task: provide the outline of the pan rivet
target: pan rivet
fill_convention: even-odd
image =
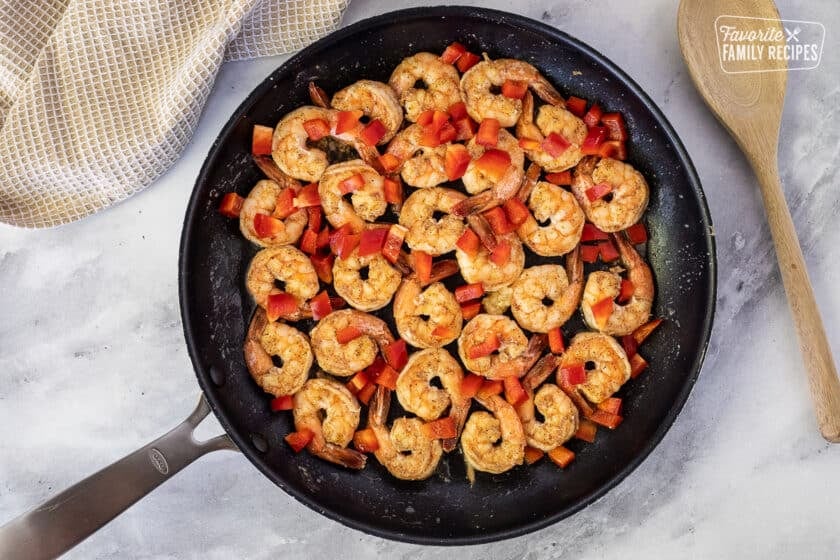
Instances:
[[[222,370],[213,366],[209,366],[208,371],[209,375],[214,384],[218,387],[222,387],[226,382],[226,378]]]
[[[250,437],[253,445],[259,452],[263,453],[267,452],[268,448],[269,448],[267,440],[262,436],[258,434],[251,434]]]

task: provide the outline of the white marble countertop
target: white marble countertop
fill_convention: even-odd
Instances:
[[[795,337],[754,178],[744,158],[695,93],[680,57],[676,36],[676,0],[659,0],[641,3],[531,0],[514,4],[497,0],[480,4],[515,11],[556,26],[590,44],[626,70],[661,107],[682,138],[700,174],[712,212],[718,241],[719,297],[713,338],[704,368],[687,405],[661,444],[635,472],[598,502],[569,519],[526,537],[457,551],[463,558],[622,557],[830,558],[840,551],[840,484],[840,446],[829,446],[817,433]],[[278,57],[224,65],[193,140],[180,161],[151,188],[116,207],[75,224],[48,231],[24,231],[0,226],[0,524],[166,431],[191,411],[199,392],[185,348],[177,303],[177,250],[184,209],[201,162],[224,122],[248,92],[286,58]],[[68,558],[358,558],[382,555],[391,558],[449,558],[456,550],[393,543],[350,530],[305,508],[274,486],[237,453],[215,453],[197,462],[72,551]],[[780,0],[782,17],[823,22],[828,32],[820,69],[791,74],[780,145],[780,170],[835,355],[840,356],[840,233],[835,221],[840,205],[840,86],[840,57],[836,50],[840,14],[831,1]],[[344,23],[393,9],[393,3],[382,0],[353,0]],[[200,430],[206,436],[220,430],[214,419]]]

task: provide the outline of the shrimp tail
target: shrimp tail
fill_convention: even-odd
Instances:
[[[368,417],[369,424],[377,426],[384,426],[387,418],[390,407],[391,390],[379,384],[371,399],[369,408]]]
[[[316,85],[314,82],[310,81],[308,87],[309,95],[313,105],[324,108],[330,108],[330,103],[329,98],[325,90]]]
[[[531,163],[524,176],[520,187],[516,195],[522,202],[527,202],[539,178],[541,171],[541,169],[539,165],[535,163]]]
[[[557,377],[557,383],[560,388],[573,402],[580,412],[582,416],[589,418],[594,412],[594,408],[580,393],[575,386],[568,385],[561,380],[559,371]]]
[[[456,274],[460,271],[457,261],[453,259],[447,259],[433,263],[428,284],[440,281]]]
[[[281,170],[270,156],[253,156],[254,162],[266,176],[268,178],[284,188],[292,188],[296,189],[300,188],[300,183],[295,179],[286,174]]]
[[[479,238],[482,244],[490,254],[494,251],[498,244],[496,237],[489,223],[481,214],[472,214],[467,217],[467,221],[470,227]]]
[[[453,206],[451,213],[454,215],[462,218],[491,208],[498,205],[494,194],[491,189],[469,197]]]
[[[541,77],[530,84],[536,94],[545,102],[561,108],[565,108],[565,101],[560,93],[544,78]]]
[[[404,276],[410,275],[412,273],[413,269],[411,265],[411,261],[409,255],[406,251],[402,250],[394,263],[395,268]]]
[[[542,383],[555,371],[559,361],[559,357],[553,354],[547,354],[540,359],[528,372],[523,378],[522,383],[526,390],[531,391]]]
[[[364,162],[372,167],[376,168],[378,164],[378,159],[380,155],[376,147],[374,146],[369,146],[361,141],[357,141],[354,146],[360,157]]]
[[[456,428],[456,436],[441,441],[442,449],[447,453],[453,451],[456,447],[470,408],[470,399],[465,399],[458,402],[453,402],[450,412],[450,416],[454,421]]]
[[[358,451],[348,448],[338,446],[327,443],[323,447],[316,452],[312,451],[315,455],[323,459],[347,468],[360,470],[365,467],[367,457]]]

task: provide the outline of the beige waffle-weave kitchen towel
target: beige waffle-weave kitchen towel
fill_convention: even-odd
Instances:
[[[220,65],[223,61],[284,53],[300,49],[337,27],[349,0],[0,0],[0,222],[31,228],[51,227],[74,221],[124,199],[147,186],[174,163],[192,135]]]

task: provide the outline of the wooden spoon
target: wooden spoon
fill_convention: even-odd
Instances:
[[[794,320],[805,365],[820,432],[830,442],[840,442],[840,384],[798,240],[779,180],[777,165],[777,148],[785,91],[787,67],[784,60],[755,62],[752,67],[742,65],[735,69],[762,70],[745,73],[725,73],[718,53],[717,18],[722,15],[745,16],[770,20],[737,20],[739,29],[782,29],[777,8],[771,0],[681,0],[678,14],[678,33],[682,54],[694,83],[708,105],[748,158],[758,178],[785,288]]]

